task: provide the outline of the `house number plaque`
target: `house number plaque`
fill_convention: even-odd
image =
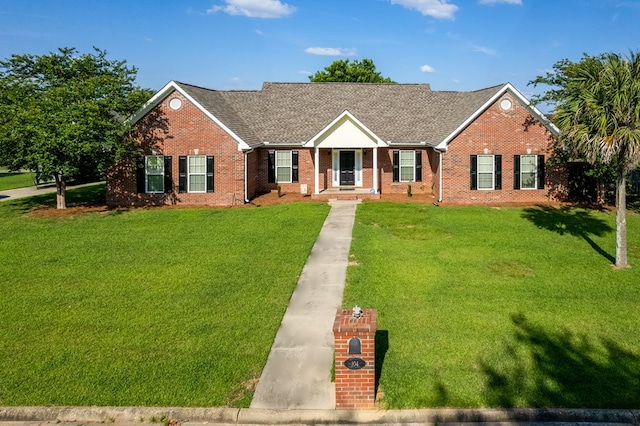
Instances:
[[[361,369],[365,367],[366,363],[363,359],[359,358],[350,358],[345,361],[344,360],[344,364],[348,369],[353,370],[357,370]]]

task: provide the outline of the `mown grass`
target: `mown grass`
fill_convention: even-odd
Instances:
[[[611,266],[615,252],[614,212],[554,207],[505,208],[471,207],[449,208],[411,204],[366,203],[358,207],[343,307],[361,306],[378,309],[380,381],[383,405],[389,408],[449,406],[454,407],[576,407],[640,408],[640,309],[640,215],[630,212],[627,218],[630,270],[615,270]]]
[[[34,186],[35,184],[35,174],[31,172],[11,172],[0,170],[0,191],[8,190],[27,187]]]
[[[55,205],[54,194],[1,203],[0,213],[0,405],[107,405],[192,406],[249,406],[254,381],[259,377],[294,286],[328,211],[327,205],[307,203],[243,209],[144,209],[80,214],[55,218],[38,218],[27,215],[27,211],[41,205]],[[104,197],[104,185],[69,191],[69,205],[91,203]]]

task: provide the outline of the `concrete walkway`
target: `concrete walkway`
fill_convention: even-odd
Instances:
[[[333,359],[333,334],[332,329],[336,311],[341,306],[356,206],[360,201],[346,201],[330,200],[331,208],[302,273],[284,316],[253,398],[251,409],[335,409],[335,392],[330,376]]]
[[[53,185],[49,185],[37,187],[33,186],[9,190],[0,191],[0,202],[40,195],[56,192],[56,187],[54,183]],[[85,186],[95,185],[104,182],[92,182],[94,183],[89,183],[77,185],[67,185],[67,190],[84,187]]]

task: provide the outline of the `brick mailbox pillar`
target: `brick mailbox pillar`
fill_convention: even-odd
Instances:
[[[335,359],[335,386],[336,408],[340,409],[357,408],[374,408],[375,400],[375,337],[377,326],[377,311],[373,309],[361,309],[357,307],[353,309],[338,309],[334,323]]]

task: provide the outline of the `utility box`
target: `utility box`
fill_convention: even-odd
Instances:
[[[361,309],[356,307],[352,309],[338,309],[333,327],[335,348],[335,393],[337,409],[351,409],[374,408],[376,394],[375,371],[375,336],[377,328],[377,309]]]

